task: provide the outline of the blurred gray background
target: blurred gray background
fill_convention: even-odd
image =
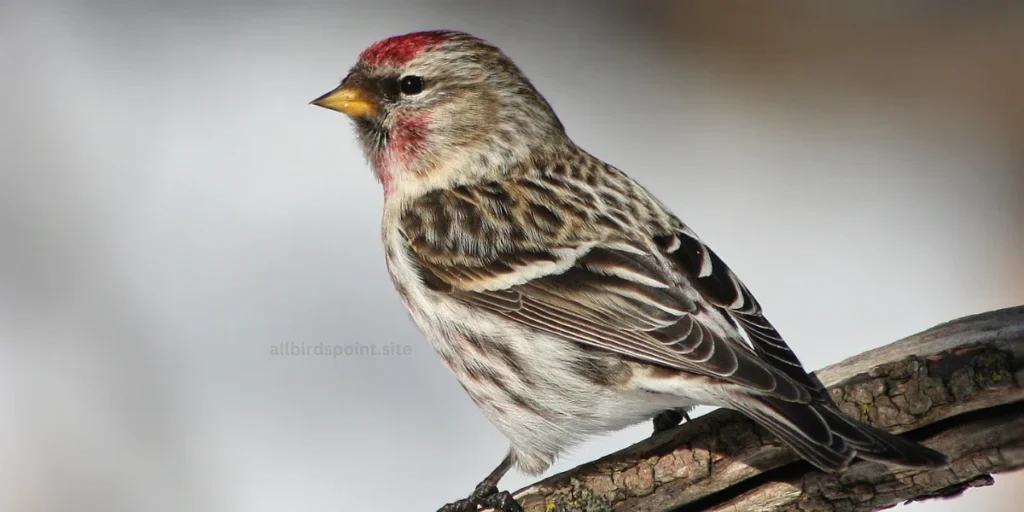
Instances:
[[[0,511],[431,510],[466,493],[506,452],[505,440],[479,414],[409,320],[387,277],[378,234],[382,193],[359,153],[345,118],[306,103],[336,85],[362,49],[377,39],[418,29],[455,28],[477,33],[505,49],[545,93],[578,143],[642,181],[702,235],[742,277],[808,367],[814,369],[959,316],[1024,302],[1024,14],[1010,3],[622,2],[332,2],[324,0],[228,2],[4,0],[0,7],[0,428]],[[908,506],[916,512],[1011,510],[1024,496],[1020,473],[951,501]],[[412,348],[406,356],[279,356],[270,352],[277,343],[338,346],[398,343]],[[645,425],[585,444],[555,466],[559,471],[635,442],[650,432]],[[511,473],[502,486],[516,489],[531,480]]]

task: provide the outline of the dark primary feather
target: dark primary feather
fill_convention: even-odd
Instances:
[[[838,470],[846,467],[855,455],[912,466],[932,467],[947,464],[947,458],[940,453],[868,425],[849,419],[836,409],[827,391],[817,378],[807,373],[798,358],[763,314],[760,306],[749,291],[713,251],[686,228],[673,237],[661,237],[659,243],[690,276],[697,278],[692,281],[702,294],[718,306],[727,310],[737,326],[745,332],[755,351],[777,369],[810,391],[813,397],[811,404],[797,404],[769,396],[744,396],[733,401],[733,407],[752,417],[793,448],[804,458],[822,469]]]
[[[676,234],[658,237],[657,241],[687,275],[691,277],[693,283],[709,301],[724,309],[737,326],[745,332],[755,351],[761,356],[772,362],[773,366],[815,394],[816,398],[828,400],[827,393],[819,382],[808,374],[797,357],[762,313],[761,307],[752,295],[714,251],[705,245],[688,229],[684,228]]]

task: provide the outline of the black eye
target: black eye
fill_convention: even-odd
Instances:
[[[424,82],[422,77],[412,75],[408,75],[401,78],[400,83],[400,89],[403,94],[408,95],[415,95],[421,93],[424,87]]]

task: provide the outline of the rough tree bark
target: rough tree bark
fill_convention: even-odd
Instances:
[[[992,474],[1024,468],[1024,305],[958,319],[823,369],[816,373],[845,414],[895,432],[907,432],[908,436],[949,455],[951,467],[927,471],[891,467],[858,459],[845,473],[829,475],[816,470],[751,421],[734,411],[718,410],[643,441],[618,452],[539,482],[514,493],[525,512],[802,511],[875,511],[901,502],[959,495],[967,488],[993,484]]]

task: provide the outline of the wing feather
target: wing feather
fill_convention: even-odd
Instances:
[[[766,359],[777,369],[795,382],[806,387],[819,399],[828,399],[828,395],[821,383],[806,372],[798,358],[763,314],[761,307],[751,294],[724,262],[689,229],[683,226],[678,232],[660,238],[656,241],[684,272],[697,278],[692,281],[703,296],[726,312],[746,334],[757,354]]]
[[[805,402],[810,399],[806,391],[764,362],[737,337],[730,336],[716,323],[714,309],[685,295],[673,281],[672,272],[653,268],[653,257],[620,250],[620,244],[598,244],[580,254],[562,272],[553,271],[550,263],[553,258],[524,257],[512,255],[491,261],[480,261],[471,266],[453,263],[454,257],[442,262],[431,262],[428,255],[412,250],[411,254],[429,276],[424,280],[444,282],[446,290],[455,298],[534,329],[633,358],[696,374],[722,379],[789,401]],[[497,283],[510,274],[531,275],[531,279],[499,289],[481,289],[480,283]],[[546,272],[538,271],[538,265],[546,265]],[[610,265],[620,270],[608,271]]]
[[[589,346],[690,373],[712,377],[786,401],[808,403],[817,389],[796,358],[761,312],[758,304],[722,260],[679,221],[641,225],[622,211],[588,209],[566,200],[553,209],[550,202],[562,198],[542,172],[518,179],[432,192],[419,199],[401,219],[401,233],[405,236],[408,255],[416,263],[424,283],[433,290],[525,326]],[[524,220],[542,213],[555,217],[548,228],[523,226]],[[624,188],[616,192],[638,201],[642,198]],[[646,229],[656,229],[658,234],[644,235]],[[502,189],[502,194],[489,193],[490,188]]]

